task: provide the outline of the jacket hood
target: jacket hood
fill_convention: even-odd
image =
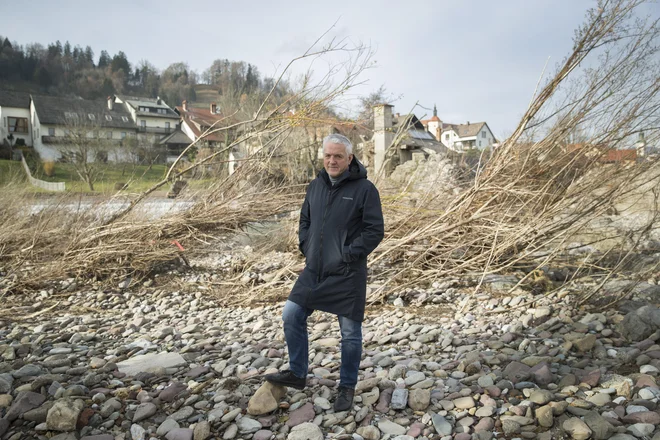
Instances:
[[[338,183],[344,180],[352,180],[367,179],[367,170],[361,162],[357,160],[355,154],[347,169],[339,178],[337,182]],[[328,185],[332,185],[331,184],[328,173],[325,169],[322,169],[319,174],[319,177],[323,179]]]

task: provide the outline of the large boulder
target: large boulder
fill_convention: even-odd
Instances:
[[[248,406],[248,413],[252,415],[261,415],[269,413],[276,410],[279,406],[279,402],[286,394],[286,388],[282,386],[276,385],[269,382],[265,382],[255,393],[249,401]]]
[[[76,423],[81,412],[85,405],[83,401],[78,399],[74,400],[68,398],[64,398],[56,401],[55,403],[48,412],[46,422],[49,430],[56,431],[74,431],[76,428]]]
[[[631,341],[640,341],[645,339],[652,335],[656,330],[660,329],[660,309],[651,305],[647,305],[627,314],[617,327],[622,336]]]

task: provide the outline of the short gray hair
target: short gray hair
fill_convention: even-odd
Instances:
[[[340,134],[331,134],[325,137],[322,144],[324,150],[326,145],[330,143],[341,144],[345,146],[346,151],[347,155],[353,154],[353,147],[351,141],[347,137]]]

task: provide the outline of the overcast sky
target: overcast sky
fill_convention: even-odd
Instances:
[[[92,46],[96,59],[103,48],[112,55],[122,49],[132,64],[145,58],[161,70],[173,62],[184,61],[200,73],[218,58],[241,60],[257,65],[262,75],[270,75],[294,56],[299,55],[319,36],[336,22],[331,34],[370,44],[376,51],[376,67],[367,71],[363,79],[369,82],[357,91],[366,94],[383,84],[395,99],[395,111],[408,112],[416,102],[429,109],[416,108],[415,112],[421,119],[437,103],[438,115],[443,121],[455,123],[486,121],[497,137],[509,134],[524,111],[547,58],[550,70],[570,51],[574,29],[583,21],[586,10],[596,2],[589,0],[435,0],[410,2],[381,0],[285,1],[264,0],[224,1],[115,0],[111,2],[31,0],[27,9],[9,1],[0,0],[0,34],[22,44],[36,42],[46,45],[57,40]]]

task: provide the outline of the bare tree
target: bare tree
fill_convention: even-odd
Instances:
[[[103,128],[101,122],[102,115],[87,114],[87,120],[81,115],[73,113],[66,117],[64,145],[60,149],[62,154],[73,166],[80,179],[86,183],[90,191],[94,191],[94,184],[98,177],[102,164],[106,163],[111,152],[117,148],[117,142],[106,138],[106,134],[110,128]]]

